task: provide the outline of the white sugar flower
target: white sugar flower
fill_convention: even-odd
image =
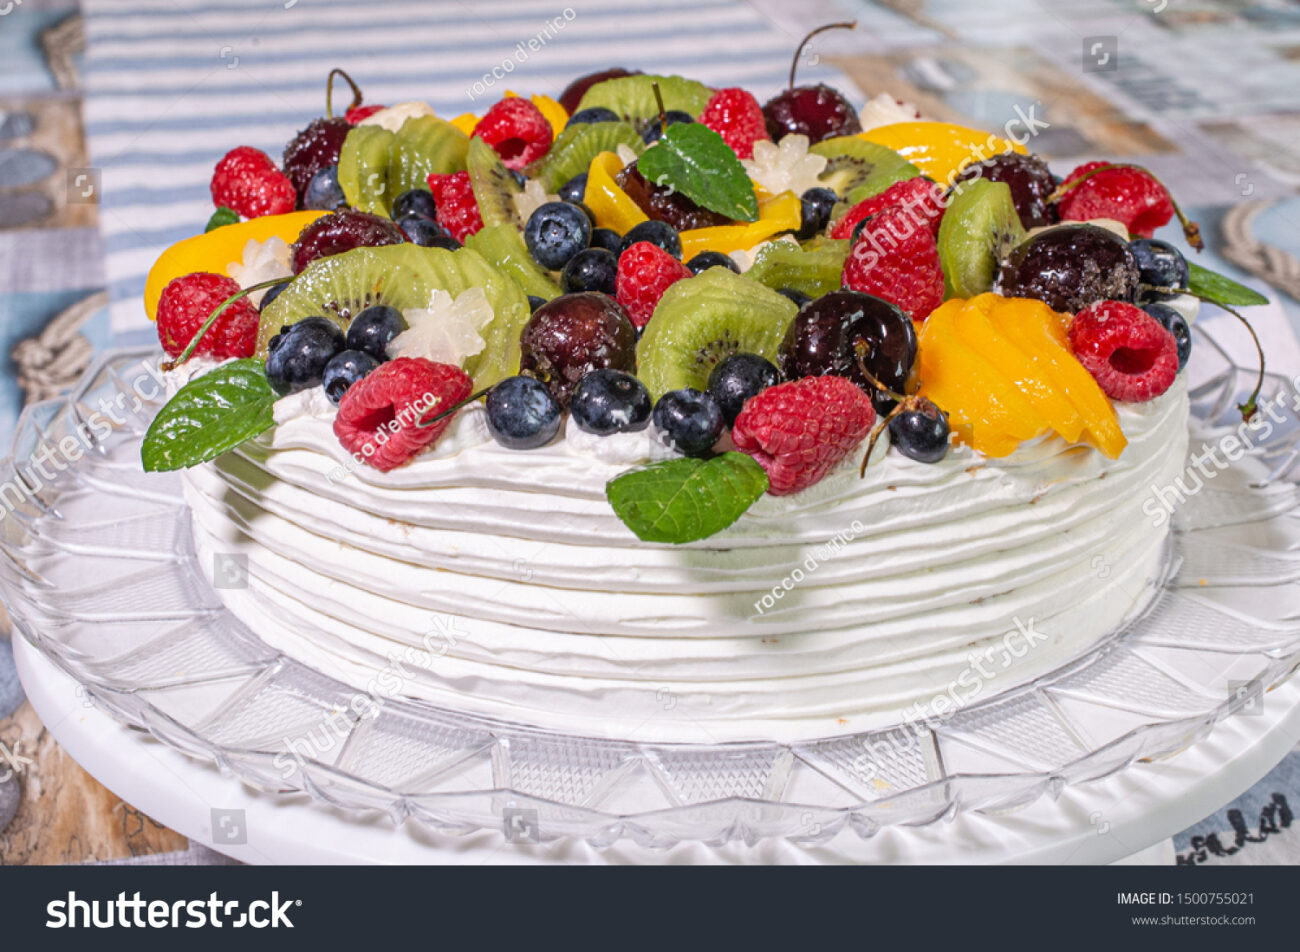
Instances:
[[[526,223],[536,209],[542,205],[551,202],[559,201],[558,195],[548,194],[538,180],[530,179],[526,184],[522,192],[514,194],[512,198],[521,221]]]
[[[435,362],[452,364],[462,368],[467,359],[480,353],[487,344],[480,332],[494,319],[494,311],[481,287],[471,287],[454,298],[445,290],[433,290],[428,308],[403,310],[409,328],[397,335],[389,344],[387,350],[390,357],[421,357]]]
[[[426,116],[435,116],[434,110],[426,102],[418,101],[409,101],[384,108],[363,119],[358,125],[377,125],[391,132],[397,133],[408,119]]]
[[[749,177],[769,193],[775,195],[787,190],[799,195],[810,188],[823,186],[819,176],[827,164],[827,157],[809,153],[809,138],[803,135],[789,134],[782,138],[779,145],[765,140],[754,142],[753,159],[741,161]]]
[[[243,289],[266,281],[291,278],[293,274],[291,251],[287,243],[276,235],[263,242],[251,239],[245,245],[241,261],[227,264],[227,274]],[[247,296],[254,307],[259,307],[268,288],[252,292]]]
[[[919,111],[913,104],[900,101],[885,93],[881,93],[865,103],[859,115],[859,120],[863,131],[903,122],[930,121],[921,116]]]

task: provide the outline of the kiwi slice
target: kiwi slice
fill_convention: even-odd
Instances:
[[[513,196],[522,192],[522,188],[504,164],[493,148],[481,138],[474,138],[469,143],[466,162],[472,187],[484,225],[509,224],[519,231],[523,228]]]
[[[640,131],[659,116],[660,110],[654,92],[653,84],[658,83],[665,110],[681,110],[695,117],[702,112],[712,94],[712,89],[699,82],[678,76],[659,76],[642,74],[615,78],[592,85],[582,97],[577,111],[595,107],[604,107],[613,111]]]
[[[896,182],[912,178],[922,174],[919,169],[895,151],[855,136],[841,136],[821,141],[810,148],[809,152],[828,158],[828,164],[819,177],[825,187],[830,188],[845,201],[851,205],[878,194]]]
[[[260,314],[258,356],[264,358],[269,340],[283,327],[312,315],[323,315],[345,329],[354,315],[373,304],[387,304],[400,309],[427,306],[433,289],[443,289],[455,296],[471,287],[482,287],[494,311],[494,319],[481,333],[487,343],[483,351],[468,361],[465,368],[480,388],[519,371],[519,336],[531,313],[526,297],[519,285],[473,249],[423,248],[410,243],[374,248],[364,247],[314,261]]]
[[[516,281],[525,294],[536,296],[549,300],[560,294],[560,288],[548,272],[539,265],[528,252],[526,245],[518,230],[511,223],[486,226],[466,240],[466,246],[473,249]]]
[[[639,155],[645,148],[643,140],[630,124],[623,122],[600,122],[568,125],[555,141],[548,153],[525,171],[539,182],[548,193],[553,193],[576,175],[587,171],[592,160],[600,153],[606,151],[615,152],[619,145],[626,145]]]
[[[938,245],[947,298],[969,298],[991,290],[1001,260],[1026,236],[1007,184],[976,178],[960,185],[952,193],[940,227]]]
[[[762,248],[747,276],[775,290],[791,288],[815,298],[841,288],[843,267],[847,258],[849,241],[817,238],[800,247],[786,241],[775,241]]]
[[[465,170],[469,139],[463,132],[450,123],[432,116],[419,116],[407,120],[401,127],[391,144],[388,168],[388,193],[393,199],[412,188],[428,189],[427,178],[430,174],[445,174]]]
[[[356,209],[389,217],[392,196],[388,194],[388,173],[390,150],[396,135],[377,125],[357,125],[348,132],[340,152],[337,171],[339,184],[349,205]]]
[[[792,301],[756,281],[723,268],[712,268],[695,277],[677,281],[664,293],[637,347],[638,376],[656,399],[667,391],[688,387],[705,390],[710,372],[719,361],[733,353],[755,353],[777,363],[780,345],[797,310]]]

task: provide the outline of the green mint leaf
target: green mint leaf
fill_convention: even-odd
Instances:
[[[677,123],[669,126],[659,141],[638,159],[637,168],[646,179],[660,186],[671,187],[702,207],[740,221],[752,222],[758,219],[758,204],[752,183],[736,155],[719,134],[699,123]]]
[[[768,488],[768,478],[762,467],[749,456],[736,452],[729,452],[710,459],[682,458],[667,460],[622,474],[607,483],[606,494],[616,514],[642,541],[680,544],[709,537],[733,524]]]
[[[229,207],[223,206],[219,206],[209,219],[203,232],[207,233],[223,226],[237,223],[241,220],[239,214]]]
[[[1255,291],[1225,276],[1189,261],[1189,290],[1193,293],[1220,305],[1235,306],[1256,306],[1268,303],[1268,299]]]
[[[163,407],[146,432],[141,453],[144,470],[152,472],[187,468],[212,459],[269,429],[274,424],[272,408],[277,396],[267,381],[262,362],[254,359],[244,359],[227,363],[189,382]]]

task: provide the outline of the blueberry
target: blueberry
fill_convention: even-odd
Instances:
[[[505,447],[522,450],[537,448],[550,442],[558,432],[561,422],[561,408],[546,385],[533,377],[517,376],[503,379],[489,393],[486,400],[488,429],[496,441]]]
[[[618,260],[614,253],[604,248],[589,248],[574,255],[564,266],[561,277],[561,285],[564,293],[591,292],[600,292],[611,296],[615,295]]]
[[[338,181],[336,164],[319,169],[311,178],[304,194],[303,201],[304,208],[311,210],[332,211],[346,205],[346,199]]]
[[[646,387],[633,374],[610,368],[596,369],[583,376],[574,390],[569,408],[574,422],[582,430],[604,436],[619,432],[630,432],[642,430],[648,425],[652,412],[652,400]]]
[[[580,203],[584,200],[588,176],[588,172],[582,172],[570,179],[560,187],[557,194],[560,199],[567,202]]]
[[[549,202],[536,209],[529,218],[524,231],[524,237],[530,254],[542,267],[552,270],[560,270],[575,255],[589,246],[592,228],[591,221],[579,206],[565,202]]]
[[[576,112],[568,119],[567,125],[588,123],[611,122],[620,121],[620,116],[612,110],[604,107],[590,107]]]
[[[262,298],[259,307],[259,311],[265,310],[265,308],[289,286],[289,280],[275,285],[266,290]]]
[[[596,228],[596,219],[594,211],[582,201],[572,201],[566,203],[572,205],[582,210],[588,219],[593,230]]]
[[[1188,287],[1190,275],[1186,258],[1172,245],[1160,239],[1143,239],[1132,240],[1128,245],[1138,263],[1139,281],[1143,284],[1184,289]],[[1141,294],[1142,301],[1158,301],[1171,299],[1172,295],[1144,290]]]
[[[823,230],[829,221],[833,207],[839,199],[832,189],[821,187],[814,187],[805,191],[801,197],[801,226],[794,236],[800,240],[810,239]]]
[[[1169,305],[1157,302],[1144,304],[1142,309],[1154,318],[1164,327],[1172,333],[1176,341],[1179,366],[1180,371],[1185,367],[1191,351],[1192,343],[1190,328],[1182,314]]]
[[[379,366],[379,361],[369,354],[358,350],[343,350],[330,359],[323,371],[322,380],[325,393],[332,403],[338,404],[351,385]]]
[[[413,215],[433,220],[436,216],[436,203],[430,191],[418,188],[406,191],[397,196],[393,204],[391,217],[395,222]]]
[[[780,382],[780,374],[776,366],[762,356],[744,353],[737,353],[726,357],[716,365],[710,374],[708,382],[708,391],[714,398],[722,413],[726,425],[732,425],[746,401],[764,389]]]
[[[633,244],[643,241],[648,241],[680,260],[682,253],[681,241],[677,230],[665,222],[654,220],[648,220],[635,226],[624,235],[621,250],[625,250]]]
[[[685,456],[702,457],[708,454],[721,436],[725,425],[721,410],[712,395],[690,388],[666,392],[656,403],[653,413],[653,422],[665,435],[667,444]]]
[[[607,249],[617,255],[621,252],[623,239],[621,235],[611,229],[605,228],[594,228],[592,234],[590,247]]]
[[[381,361],[388,359],[386,349],[389,342],[409,326],[399,310],[389,305],[374,305],[363,310],[355,316],[349,325],[346,336],[346,345],[348,349],[362,351]]]
[[[425,239],[429,242],[425,247],[441,248],[452,251],[458,250],[463,246],[458,240],[448,233],[444,231],[442,234],[433,236]]]
[[[874,216],[868,216],[860,220],[853,226],[850,236],[850,247],[856,244],[867,224]]]
[[[433,220],[419,216],[412,215],[400,219],[397,223],[409,241],[417,246],[426,247],[448,247],[447,240],[454,241],[446,231]]]
[[[913,405],[894,416],[889,425],[891,440],[903,455],[923,463],[936,463],[945,456],[949,445],[949,427],[947,415],[928,399],[918,398]]]
[[[334,356],[345,348],[344,334],[335,324],[323,317],[306,317],[284,328],[269,340],[266,373],[268,382],[279,394],[284,395],[321,385],[325,367]]]
[[[528,300],[530,308],[530,313],[534,313],[540,307],[546,303],[546,299],[542,297],[534,295],[528,295]]]
[[[648,144],[656,142],[661,138],[663,131],[663,124],[657,116],[646,128],[642,134],[643,141]],[[694,122],[694,118],[688,113],[678,110],[668,110],[664,116],[669,126],[679,123],[689,123]]]
[[[788,287],[778,289],[778,293],[786,297],[794,303],[797,307],[801,309],[812,300],[811,296],[797,289]]]
[[[736,273],[740,273],[739,267],[729,255],[715,251],[704,251],[695,255],[690,261],[686,262],[687,268],[697,275],[713,267],[724,267]]]

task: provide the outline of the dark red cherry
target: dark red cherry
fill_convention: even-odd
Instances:
[[[562,408],[567,408],[573,391],[579,381],[594,369],[609,368],[635,373],[637,332],[624,310],[613,298],[599,292],[582,292],[562,295],[539,307],[533,314],[521,334],[521,371],[545,383]]]
[[[820,84],[788,89],[776,95],[763,106],[769,136],[777,142],[786,134],[805,134],[812,143],[839,136],[853,135],[862,131],[856,111],[842,93],[828,86]]]
[[[561,94],[558,101],[563,108],[571,115],[576,111],[583,96],[590,87],[606,80],[639,74],[641,71],[632,71],[619,67],[614,67],[604,70],[584,75],[572,81]]]
[[[679,231],[730,224],[732,220],[725,216],[701,207],[681,193],[648,181],[639,171],[634,162],[616,174],[616,182],[649,218],[667,223]]]
[[[1007,152],[967,166],[957,178],[957,182],[978,178],[1008,184],[1013,203],[1024,228],[1028,229],[1055,223],[1058,219],[1056,206],[1047,202],[1057,186],[1057,181],[1049,170],[1045,161],[1038,156]]]
[[[1139,285],[1139,265],[1128,243],[1109,230],[1090,224],[1057,225],[1018,244],[1001,264],[997,289],[1003,296],[1039,299],[1056,311],[1071,314],[1099,301],[1110,300],[1130,302],[1135,300]]]
[[[404,243],[407,239],[401,228],[389,219],[361,211],[344,208],[314,220],[305,227],[292,247],[294,274],[299,273],[316,259],[343,253],[359,247],[376,247]]]

